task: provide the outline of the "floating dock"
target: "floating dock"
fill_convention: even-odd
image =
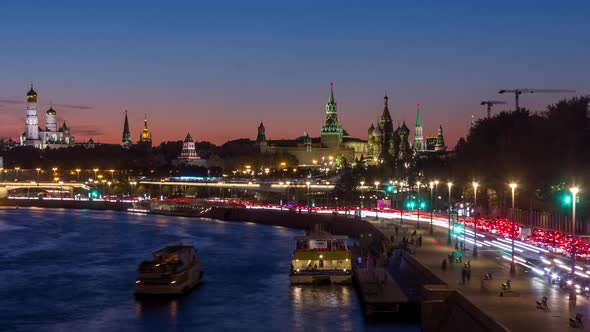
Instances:
[[[412,305],[402,289],[398,284],[391,276],[386,269],[379,267],[367,267],[369,268],[354,266],[354,277],[358,292],[362,301],[363,309],[366,317],[370,318],[377,315],[395,314],[406,311],[407,307]]]

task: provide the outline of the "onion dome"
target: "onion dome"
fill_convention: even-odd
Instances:
[[[46,112],[47,115],[56,115],[56,112],[52,107],[51,105],[50,107]]]
[[[380,129],[378,125],[373,131],[373,136],[379,137],[383,135],[383,133],[381,129]]]
[[[375,128],[373,124],[372,123],[368,130],[368,135],[370,136],[372,135]]]
[[[400,131],[399,134],[402,135],[407,135],[409,134],[409,130],[405,123],[405,120],[402,124],[402,125],[399,130]]]
[[[37,93],[34,91],[32,83],[30,89],[26,95],[26,98],[28,102],[36,102],[37,100]]]

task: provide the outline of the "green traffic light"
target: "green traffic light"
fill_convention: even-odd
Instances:
[[[564,204],[569,205],[571,204],[571,197],[570,195],[566,195],[563,200],[564,200]]]
[[[386,191],[390,193],[393,192],[393,186],[389,185],[386,190],[388,190]]]

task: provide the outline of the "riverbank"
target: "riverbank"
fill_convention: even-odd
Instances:
[[[236,222],[250,222],[259,224],[284,227],[305,230],[312,230],[319,225],[322,229],[338,235],[345,235],[358,239],[361,235],[370,237],[375,246],[381,246],[381,241],[385,239],[382,233],[370,223],[366,221],[340,215],[333,215],[291,211],[287,211],[256,209],[248,209],[241,207],[228,207],[211,204],[197,209],[178,208],[162,209],[156,209],[145,207],[153,214],[194,218],[206,218]],[[36,199],[32,200],[22,199],[5,199],[0,201],[0,207],[31,207],[79,209],[125,211],[133,207],[132,203],[124,202],[102,201],[54,200],[48,200]]]

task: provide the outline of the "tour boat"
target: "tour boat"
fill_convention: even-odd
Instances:
[[[168,246],[153,253],[153,260],[149,261],[144,261],[139,265],[135,285],[135,295],[178,295],[187,292],[201,281],[203,273],[200,263],[196,255],[196,251],[193,247],[180,244],[181,245]]]
[[[322,283],[349,284],[352,282],[352,274],[351,257],[347,247],[347,241],[348,237],[333,235],[327,232],[315,232],[308,235],[295,237],[296,245],[292,258],[290,278],[292,284],[318,284]]]

